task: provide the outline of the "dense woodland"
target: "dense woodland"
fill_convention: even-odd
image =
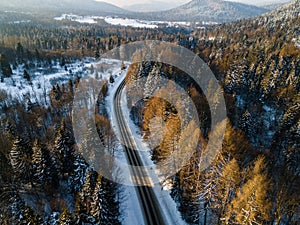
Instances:
[[[78,24],[38,21],[21,24],[0,23],[0,68],[1,82],[12,75],[12,69],[20,65],[24,65],[24,79],[30,79],[30,71],[37,67],[50,67],[54,62],[58,62],[63,66],[70,62],[88,57],[98,58],[107,51],[123,44],[138,40],[162,40],[175,43],[190,49],[198,55],[210,66],[223,88],[228,114],[225,135],[222,148],[212,164],[204,171],[199,170],[200,155],[208,141],[210,132],[210,113],[207,106],[207,98],[212,96],[204,96],[193,80],[187,79],[183,72],[170,66],[151,62],[131,65],[126,79],[130,81],[142,77],[155,78],[161,76],[174,80],[185,89],[197,107],[201,124],[201,137],[197,141],[201,144],[189,162],[172,179],[172,196],[179,204],[179,209],[184,219],[190,224],[283,224],[298,224],[300,219],[300,170],[299,166],[300,156],[300,94],[299,3],[296,1],[294,6],[255,19],[245,20],[230,24],[223,24],[204,29],[196,29],[191,32],[177,29],[153,30]],[[71,110],[74,91],[81,79],[79,74],[63,86],[55,85],[50,92],[50,104],[46,106],[14,101],[11,107],[1,103],[0,174],[0,193],[1,199],[0,220],[1,224],[93,224],[121,224],[118,198],[120,190],[117,184],[107,180],[91,168],[77,152],[78,147],[74,140],[71,122]],[[182,122],[178,116],[179,109],[160,98],[149,98],[137,105],[132,111],[132,116],[143,132],[149,132],[149,121],[156,116],[163,118],[168,127],[168,131],[162,142],[152,152],[152,158],[155,163],[168,157],[180,143],[181,135],[191,134],[194,129],[193,122],[184,124],[184,130],[180,129]],[[105,146],[109,146],[109,151],[113,151],[113,139],[105,110],[98,111],[96,124]],[[151,84],[138,84],[133,91],[147,90]],[[100,102],[105,96],[106,90],[99,95]],[[5,93],[1,93],[1,98],[5,100]]]

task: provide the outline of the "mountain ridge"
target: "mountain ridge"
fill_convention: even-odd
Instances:
[[[225,22],[230,22],[242,19],[258,16],[265,13],[269,11],[269,10],[256,6],[235,2],[226,1],[220,0],[193,0],[183,5],[170,10],[168,10],[158,13],[158,16],[163,19],[168,18],[171,20],[176,20],[177,18],[181,18],[181,20],[190,21],[202,21]],[[176,18],[173,16],[176,15]]]
[[[30,10],[35,12],[44,13],[45,17],[50,16],[48,12],[52,12],[57,15],[64,13],[75,13],[81,15],[99,15],[104,16],[108,15],[113,16],[124,16],[139,19],[146,19],[168,21],[187,21],[191,22],[195,21],[200,22],[216,22],[221,23],[226,22],[230,22],[247,18],[258,16],[269,11],[269,10],[260,7],[234,2],[219,0],[193,0],[181,6],[168,10],[157,12],[135,12],[124,9],[108,3],[91,0],[87,0],[83,2],[80,0],[46,0],[42,1],[36,0],[1,0],[0,5],[1,9],[7,9]]]
[[[90,0],[80,1],[82,0],[46,0],[42,1],[36,0],[1,0],[0,5],[2,9],[21,10],[19,9],[26,10],[37,12],[35,10],[46,11],[61,13],[72,12],[72,13],[85,14],[93,13],[95,14],[99,13],[104,14],[110,13],[119,14],[128,14],[128,11],[119,7],[109,3]]]

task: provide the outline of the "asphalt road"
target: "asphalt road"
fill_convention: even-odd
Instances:
[[[126,155],[128,162],[132,167],[133,169],[131,170],[132,178],[135,179],[136,184],[141,184],[136,186],[139,201],[142,208],[144,218],[146,225],[165,225],[166,223],[162,214],[161,209],[156,196],[154,193],[153,189],[145,171],[141,169],[143,165],[139,155],[136,149],[136,145],[132,136],[131,132],[124,119],[121,106],[121,99],[122,91],[126,84],[124,79],[118,88],[115,94],[114,99],[114,108],[117,121],[122,140],[124,144],[123,145]]]

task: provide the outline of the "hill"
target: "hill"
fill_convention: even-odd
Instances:
[[[153,13],[149,16],[162,20],[183,21],[200,21],[225,22],[229,22],[238,20],[246,18],[254,17],[262,14],[267,12],[269,10],[259,7],[240,3],[218,0],[193,0],[193,1],[173,9],[164,11],[157,13]]]
[[[19,10],[30,11],[35,13],[42,12],[69,13],[76,13],[81,15],[98,14],[104,15],[109,14],[126,14],[127,11],[116,6],[108,3],[103,2],[99,2],[92,0],[87,0],[83,1],[79,0],[46,0],[42,1],[38,0],[1,0],[0,5],[1,9],[12,10]]]
[[[217,22],[229,22],[260,15],[268,11],[267,9],[258,7],[234,2],[230,2],[219,0],[194,0],[188,3],[173,9],[157,12],[134,12],[135,10],[143,8],[151,11],[151,7],[156,10],[159,9],[159,2],[155,2],[149,6],[145,6],[139,5],[126,8],[129,10],[123,9],[108,3],[91,0],[87,0],[83,1],[79,0],[47,0],[43,1],[35,0],[2,0],[0,3],[0,7],[4,10],[10,10],[27,11],[37,13],[41,13],[44,17],[66,13],[72,13],[82,15],[99,15],[104,16],[108,15],[113,16],[124,16],[132,18],[171,21],[194,21]]]

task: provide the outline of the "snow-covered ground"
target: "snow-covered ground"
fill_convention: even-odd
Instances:
[[[147,28],[154,29],[158,28],[158,25],[153,22],[150,21],[140,20],[126,18],[112,17],[105,17],[105,19],[104,19],[106,23],[113,25],[127,26],[137,28]]]
[[[59,17],[55,17],[54,19],[59,21],[66,20],[73,21],[81,23],[94,24],[98,23],[99,20],[103,20],[107,23],[111,25],[115,25],[129,27],[139,28],[143,28],[156,29],[160,27],[189,27],[206,28],[203,26],[208,25],[212,25],[217,23],[211,22],[195,22],[195,23],[180,21],[175,22],[165,21],[155,21],[143,20],[127,18],[123,18],[115,16],[108,16],[104,17],[100,16],[81,16],[73,14],[63,14],[63,15]]]
[[[30,20],[21,20],[19,21],[14,21],[9,23],[12,24],[16,24],[25,23],[29,23],[32,21]]]
[[[55,17],[54,19],[58,21],[66,20],[73,21],[81,23],[95,24],[98,23],[98,20],[102,19],[103,21],[104,17],[98,16],[81,16],[73,14],[63,14],[63,15],[59,17]]]
[[[17,100],[21,102],[25,100],[25,97],[29,97],[32,103],[37,103],[43,105],[47,105],[49,102],[49,92],[53,86],[53,85],[65,83],[70,79],[74,80],[76,74],[82,74],[86,73],[91,65],[92,58],[88,60],[88,61],[84,63],[80,61],[75,62],[67,65],[67,70],[59,65],[59,63],[46,68],[39,68],[32,70],[25,70],[30,74],[31,81],[27,81],[23,76],[24,72],[24,67],[22,64],[13,70],[13,75],[8,78],[4,78],[4,82],[0,82],[0,92],[5,93],[10,97],[6,100]],[[9,102],[6,102],[7,105],[10,105]]]
[[[295,43],[295,47],[300,48],[300,38],[299,37],[298,38],[294,38],[291,40]]]

